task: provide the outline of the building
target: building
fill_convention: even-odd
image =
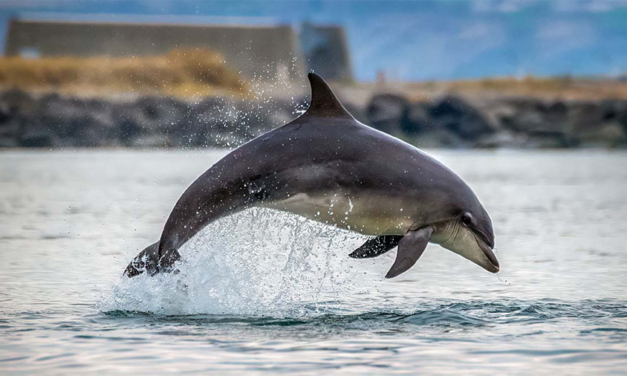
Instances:
[[[302,26],[300,33],[301,48],[304,54],[307,58],[308,67],[324,77],[333,80],[352,80],[353,76],[347,42],[344,30],[341,26],[331,25],[320,26],[305,22]]]
[[[280,78],[296,79],[303,76],[306,70],[312,69],[330,79],[352,79],[352,75],[345,36],[340,26],[317,26],[305,24],[300,37],[291,25],[232,25],[169,23],[145,23],[123,22],[41,20],[17,18],[10,21],[5,48],[5,56],[22,56],[32,58],[51,56],[123,56],[162,55],[176,48],[203,47],[220,53],[225,57],[226,63],[245,77]],[[305,55],[301,44],[304,40],[306,44]]]

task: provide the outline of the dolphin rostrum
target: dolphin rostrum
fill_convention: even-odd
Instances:
[[[322,78],[311,72],[308,76],[311,86],[311,105],[303,115],[283,126],[260,136],[232,151],[199,177],[181,196],[168,218],[159,241],[147,247],[132,261],[125,271],[126,276],[133,277],[145,271],[150,275],[174,270],[173,264],[180,259],[179,248],[209,223],[252,207],[264,207],[293,213],[317,221],[373,237],[348,256],[355,258],[377,257],[398,246],[396,259],[385,278],[393,278],[408,270],[417,262],[429,242],[438,244],[494,273],[499,272],[499,264],[494,254],[494,233],[490,217],[468,185],[455,173],[433,158],[411,145],[359,122],[345,109]]]

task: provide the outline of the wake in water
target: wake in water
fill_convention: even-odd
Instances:
[[[148,315],[184,323],[221,324],[236,323],[255,326],[305,326],[315,331],[336,327],[343,330],[375,330],[393,333],[427,327],[441,330],[477,328],[498,325],[520,325],[521,334],[529,330],[534,333],[539,329],[530,325],[539,325],[546,331],[545,325],[558,322],[569,323],[576,322],[581,335],[594,335],[597,329],[581,322],[604,322],[606,334],[625,339],[625,325],[620,323],[627,315],[627,305],[624,301],[602,300],[567,301],[552,299],[528,300],[501,298],[495,293],[482,300],[459,300],[442,297],[451,293],[431,289],[455,283],[454,278],[431,285],[422,291],[414,279],[410,284],[385,280],[382,273],[394,259],[394,253],[370,260],[353,260],[346,254],[363,243],[366,237],[308,220],[297,216],[267,209],[251,209],[212,223],[181,249],[183,260],[177,265],[180,273],[160,274],[150,277],[145,274],[132,278],[122,277],[101,300],[98,309],[111,316]],[[434,277],[421,270],[415,276],[424,280]],[[424,269],[441,268],[430,259]],[[417,295],[401,289],[401,285],[407,285]],[[461,260],[454,260],[456,265],[466,266]],[[498,288],[511,285],[499,281]]]
[[[168,315],[229,314],[281,317],[315,315],[344,306],[347,300],[376,287],[374,281],[382,281],[382,275],[352,266],[364,264],[363,260],[353,260],[347,257],[347,251],[356,248],[365,241],[366,237],[307,220],[301,217],[266,209],[251,209],[212,223],[181,249],[183,260],[177,265],[180,274],[159,274],[151,277],[144,274],[134,278],[122,278],[110,294],[102,299],[99,305],[101,311],[123,311],[146,312]]]

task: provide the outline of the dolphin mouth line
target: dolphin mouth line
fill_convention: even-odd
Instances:
[[[496,273],[500,271],[500,265],[491,247],[487,245],[484,241],[475,235],[475,238],[484,255],[486,259],[489,263],[488,267],[485,267],[486,270],[493,273]]]

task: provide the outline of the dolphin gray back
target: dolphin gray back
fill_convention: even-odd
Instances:
[[[178,249],[210,222],[260,204],[285,200],[298,194],[322,194],[340,191],[347,195],[360,194],[401,198],[411,205],[412,201],[450,201],[451,213],[445,216],[453,216],[458,202],[474,198],[474,194],[459,177],[446,167],[413,146],[358,122],[342,105],[321,77],[312,73],[308,75],[311,85],[312,95],[310,107],[302,116],[287,124],[254,139],[225,156],[190,185],[177,202],[167,220],[157,247],[151,245],[142,253],[157,256],[163,267],[169,267],[179,258]],[[433,215],[443,215],[427,209],[421,215],[425,223],[440,220]]]
[[[320,76],[312,73],[308,75],[311,85],[311,105],[303,115],[289,123],[254,139],[225,156],[202,175],[185,191],[176,204],[166,223],[159,244],[159,252],[162,256],[166,250],[176,250],[208,224],[218,219],[235,213],[267,200],[279,200],[297,193],[304,181],[297,176],[287,176],[302,167],[303,169],[313,164],[335,160],[340,156],[334,151],[325,150],[326,136],[320,134],[321,129],[312,125],[321,125],[329,130],[334,128],[337,133],[346,132],[346,127],[358,128],[363,126],[353,118],[337,99],[331,90]],[[340,138],[328,135],[340,142]],[[333,188],[333,184],[329,182],[328,188]],[[318,180],[315,175],[310,180]]]

